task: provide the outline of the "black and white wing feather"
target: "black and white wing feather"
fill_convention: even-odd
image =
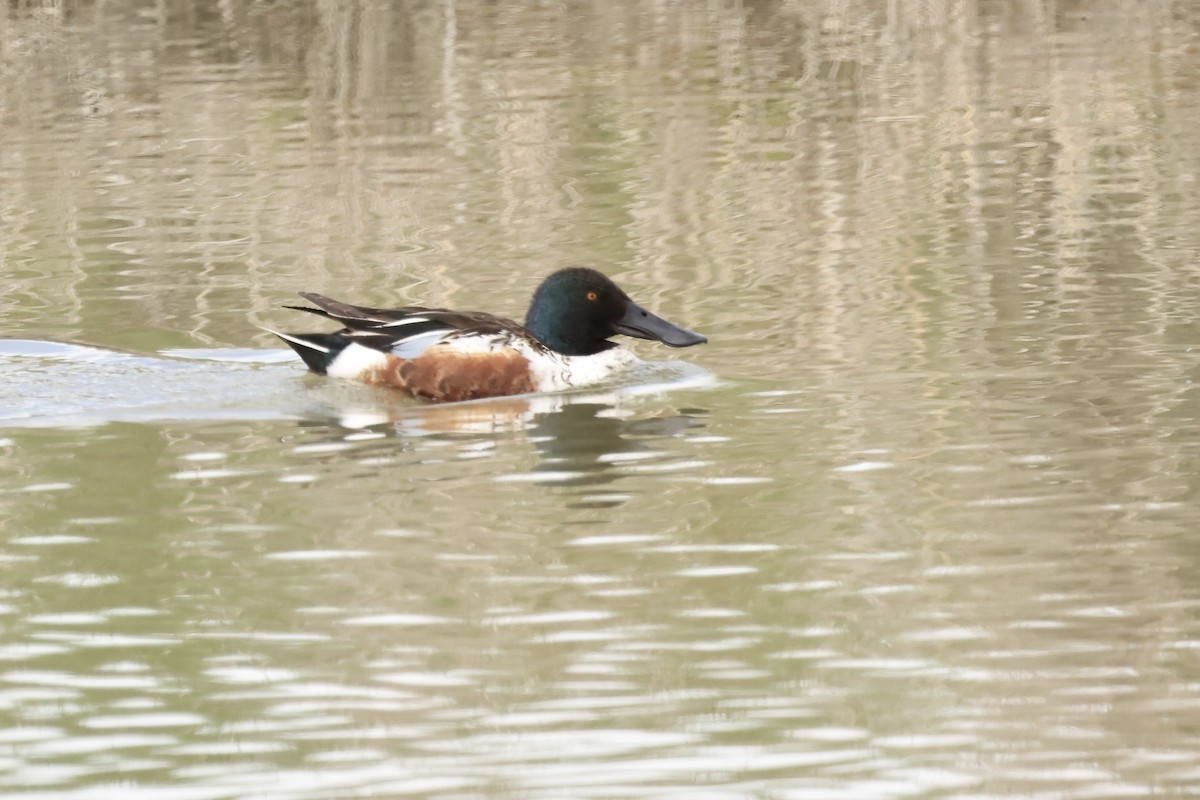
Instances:
[[[408,358],[413,357],[438,342],[463,336],[520,336],[524,329],[514,321],[482,312],[464,312],[415,306],[387,309],[351,305],[312,292],[301,292],[300,296],[315,306],[287,306],[292,309],[315,314],[336,321],[345,327],[336,334],[362,345]]]

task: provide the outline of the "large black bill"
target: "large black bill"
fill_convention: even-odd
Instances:
[[[658,341],[673,347],[687,347],[707,342],[707,337],[671,323],[643,309],[631,301],[623,318],[615,324],[616,332],[633,337]]]

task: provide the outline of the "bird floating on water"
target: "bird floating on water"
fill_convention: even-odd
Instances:
[[[617,334],[658,341],[673,347],[687,347],[707,342],[707,337],[664,320],[637,305],[612,280],[594,269],[578,267],[555,271],[540,284],[531,301],[524,324],[483,312],[467,312],[411,306],[394,309],[382,309],[349,305],[312,292],[299,293],[314,306],[286,306],[327,318],[345,326],[336,332],[305,334],[270,331],[290,345],[314,373],[400,389],[426,401],[449,402],[570,389],[603,381],[638,362],[636,355],[608,339]]]

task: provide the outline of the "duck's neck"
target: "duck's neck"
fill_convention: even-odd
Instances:
[[[525,329],[543,345],[556,352],[568,356],[588,356],[611,349],[617,345],[603,338],[598,339],[587,331],[586,327],[570,325],[574,320],[535,304],[530,310],[525,321]]]

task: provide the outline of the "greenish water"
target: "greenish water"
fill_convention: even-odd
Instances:
[[[1200,787],[1200,449],[1197,176],[1200,171],[1200,13],[1192,2],[1133,3],[367,4],[6,4],[0,16],[0,790],[12,798],[638,798],[739,799],[1186,797]],[[650,364],[620,383],[586,392],[439,407],[310,375],[260,327],[295,325],[294,292],[312,290],[366,305],[434,304],[520,316],[541,276],[575,262],[601,267],[645,306],[710,337],[702,349],[630,344]]]

